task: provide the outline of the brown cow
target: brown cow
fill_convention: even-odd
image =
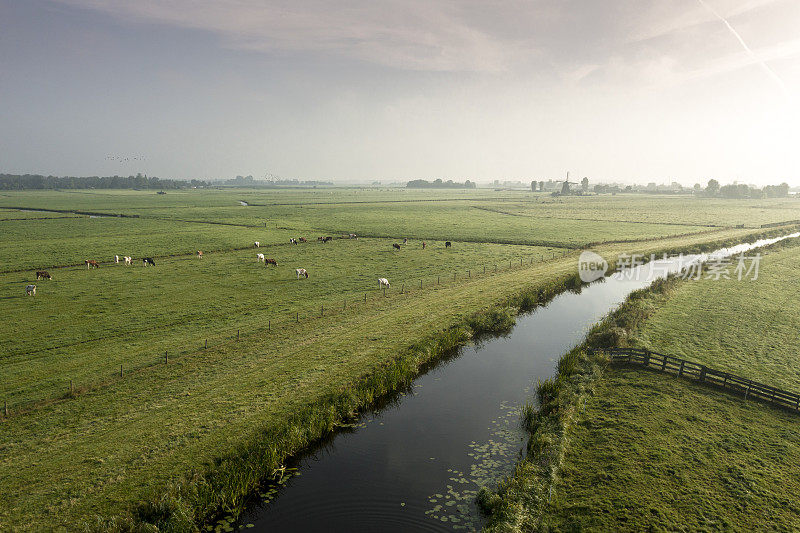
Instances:
[[[401,246],[399,244],[395,243],[392,245],[394,249],[400,250],[401,248]]]
[[[275,259],[269,258],[265,258],[265,266],[270,265],[270,264],[276,266],[277,268],[277,263]]]
[[[298,238],[299,242],[303,242],[303,243],[307,242],[306,238],[302,237]]]
[[[99,263],[95,260],[85,260],[85,263],[87,267],[88,270],[90,267],[99,268]]]
[[[202,259],[203,257],[203,252],[199,250],[198,249],[197,254],[198,258]]]
[[[36,275],[37,280],[44,279],[46,279],[51,280],[52,278],[50,274],[46,271],[38,271],[37,270]]]
[[[424,250],[426,247],[426,243],[424,240],[422,243],[422,249]]]

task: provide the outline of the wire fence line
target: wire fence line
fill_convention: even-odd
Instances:
[[[56,385],[51,395],[11,405],[4,399],[0,416],[6,418],[32,411],[40,406],[77,397],[81,394],[108,386],[151,369],[181,362],[186,356],[217,348],[229,347],[244,340],[249,341],[257,337],[261,338],[274,330],[279,331],[287,326],[356,311],[367,305],[388,301],[394,296],[402,296],[449,287],[482,278],[506,273],[565,257],[575,251],[569,250],[554,252],[512,259],[505,263],[495,262],[468,269],[462,269],[449,274],[432,275],[420,278],[395,281],[392,286],[366,291],[362,295],[351,293],[347,296],[320,303],[317,307],[265,316],[260,326],[246,330],[240,327],[233,333],[197,336],[196,344],[179,349],[167,350],[162,353],[154,353],[152,360],[132,365],[120,365],[119,370],[107,367],[98,370],[98,380],[80,384],[76,380],[65,377],[61,385]]]

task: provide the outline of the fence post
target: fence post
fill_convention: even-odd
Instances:
[[[645,349],[644,352],[644,363],[643,363],[645,367],[649,367],[650,358],[650,354],[649,350]]]
[[[165,364],[168,364],[168,351],[165,350]]]
[[[705,365],[701,365],[700,368],[699,378],[698,378],[700,382],[703,382],[705,379],[706,370],[706,366]]]
[[[321,305],[321,316],[324,316],[324,305]]]
[[[271,320],[268,320],[268,331],[271,331]]]
[[[437,276],[437,285],[439,285],[440,281],[440,276]]]
[[[468,278],[471,278],[471,272],[472,271],[468,270]]]
[[[299,322],[299,312],[296,312],[296,322]]]
[[[208,342],[207,341],[207,337],[205,340],[205,349],[207,349]]]
[[[367,300],[367,295],[365,292],[364,297],[364,301],[366,304]]]
[[[8,417],[8,411],[7,402],[8,401],[4,400],[4,416]]]
[[[123,365],[120,365],[120,375],[121,379],[123,376],[124,378]]]
[[[401,294],[404,294],[404,284],[402,284],[401,287]]]
[[[678,374],[678,377],[682,376],[683,371],[685,362],[686,361],[682,359],[681,362]]]
[[[237,343],[239,340],[240,335],[240,331],[238,328],[237,330]]]
[[[662,371],[666,371],[665,370],[667,363],[668,356],[666,355],[663,356],[662,367]]]
[[[70,394],[72,394],[74,393],[74,389],[73,380],[70,380]]]
[[[752,381],[748,379],[748,383],[744,398],[746,400],[749,394]]]

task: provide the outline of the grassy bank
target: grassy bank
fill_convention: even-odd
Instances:
[[[167,259],[156,268],[115,268],[61,270],[35,299],[18,296],[20,280],[8,273],[5,304],[18,306],[2,331],[8,343],[24,338],[0,363],[17,377],[2,382],[8,394],[36,406],[0,422],[0,482],[7,504],[0,508],[0,529],[47,529],[60,525],[72,530],[82,524],[114,525],[93,518],[118,516],[121,525],[156,523],[181,530],[219,511],[236,510],[252,486],[274,466],[389,389],[400,387],[425,364],[474,334],[507,322],[516,308],[530,308],[559,291],[575,286],[575,255],[516,265],[519,247],[456,243],[449,251],[408,247],[397,253],[380,249],[390,241],[358,240],[293,247],[281,244],[290,264],[270,270],[256,264],[253,250]],[[690,250],[715,241],[739,241],[753,230],[726,229],[648,242],[603,245],[597,250],[610,258],[621,252],[659,253],[666,247]],[[464,272],[465,261],[488,262],[492,257],[515,260],[497,273]],[[394,288],[385,299],[372,287],[378,269],[389,269]],[[434,269],[457,267],[463,265],[457,281],[434,285]],[[296,261],[316,262],[312,278],[297,282],[291,269]],[[111,206],[147,211],[157,210],[133,194]],[[183,206],[174,209],[227,210],[228,196],[207,198],[208,206]],[[276,314],[307,310],[298,320],[268,325]],[[79,372],[103,376],[84,389]],[[63,390],[57,401],[36,403],[51,390]],[[86,239],[70,253],[92,244],[91,236],[75,233],[75,239]],[[149,244],[146,230],[129,237],[141,245]],[[169,248],[168,228],[154,238]],[[70,378],[79,386],[74,395],[67,395]],[[363,303],[364,284],[370,283],[370,301]],[[226,228],[236,237],[250,228]],[[410,278],[402,295],[394,286]],[[241,339],[236,342],[236,324],[243,324]],[[125,366],[124,378],[115,374],[120,363]],[[175,234],[175,243],[184,243],[187,235]],[[163,350],[169,350],[169,364],[162,363]],[[206,333],[211,337],[208,349],[202,347]],[[423,290],[417,289],[420,277],[426,280]],[[315,311],[324,303],[324,315]]]
[[[740,305],[728,311],[750,317],[747,328],[728,327],[724,317],[705,330],[706,339],[720,338],[730,347],[726,354],[731,369],[754,379],[770,375],[757,358],[748,357],[746,341],[769,331],[773,342],[781,339],[787,348],[772,356],[775,361],[788,361],[795,356],[793,333],[800,324],[774,327],[773,305],[780,305],[779,292],[787,290],[786,278],[800,252],[794,239],[774,245],[768,249],[758,281],[683,281],[675,277],[655,282],[651,287],[631,294],[624,304],[589,332],[585,343],[560,359],[556,377],[540,384],[537,394],[540,406],[528,405],[522,420],[530,434],[527,456],[495,495],[484,491],[481,502],[492,514],[488,531],[547,530],[614,529],[724,527],[746,528],[748,522],[741,518],[753,509],[740,506],[729,514],[708,511],[722,508],[731,495],[702,485],[703,476],[718,475],[717,489],[738,475],[737,483],[762,493],[751,502],[764,504],[774,496],[774,511],[784,525],[795,508],[786,504],[794,488],[789,484],[779,489],[771,488],[782,468],[794,465],[798,459],[795,455],[777,457],[772,451],[776,446],[790,453],[798,447],[797,432],[786,433],[786,415],[761,405],[747,405],[713,390],[687,400],[686,394],[699,387],[662,376],[640,376],[615,369],[605,381],[606,359],[591,350],[621,346],[639,346],[659,332],[664,339],[675,323],[686,328],[675,330],[674,338],[695,338],[698,324],[707,325],[709,310],[699,302],[712,302],[715,309],[726,308],[725,302]],[[697,484],[686,492],[701,491],[696,515],[680,523],[681,506],[692,500],[675,503],[667,491],[645,490],[659,482],[677,491],[693,480]],[[725,360],[713,357],[714,342],[705,356],[699,354],[704,338],[700,336],[686,357],[724,368]],[[687,454],[676,459],[673,453],[702,435],[707,455]],[[754,458],[741,450],[739,456],[726,453],[749,440]],[[750,462],[723,473],[727,459]],[[748,433],[748,422],[761,420],[760,434]],[[695,473],[685,473],[682,469],[693,462],[702,464]],[[675,346],[657,345],[660,352],[673,354]],[[760,465],[765,471],[754,484],[755,467]]]
[[[670,531],[796,531],[800,526],[800,506],[796,498],[800,483],[800,421],[796,415],[755,402],[744,402],[739,398],[693,383],[633,369],[611,368],[603,376],[595,394],[569,433],[569,444],[562,469],[539,529],[558,531],[640,531],[644,529]]]

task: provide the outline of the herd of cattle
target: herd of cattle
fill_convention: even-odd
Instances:
[[[277,261],[273,258],[266,258],[263,253],[256,253],[257,262],[263,262],[265,266],[273,265],[277,268]],[[114,261],[118,264],[122,260],[126,266],[130,266],[133,261],[132,257],[114,255]],[[36,280],[52,280],[52,276],[46,271],[36,271]],[[297,279],[309,277],[307,270],[303,268],[296,268],[296,273]],[[100,267],[99,261],[93,260],[85,260],[85,264],[88,269]],[[156,266],[154,259],[150,257],[142,257],[143,266]],[[26,286],[26,295],[35,296],[36,292],[36,285],[30,284]],[[388,288],[390,285],[388,279],[384,278],[378,278],[379,288]],[[307,243],[307,238],[290,238],[290,244]],[[317,240],[323,244],[332,241],[332,237],[328,236],[320,236]],[[356,234],[350,233],[342,238],[358,239]],[[393,243],[393,248],[397,250],[401,250],[401,245],[397,243]],[[203,259],[203,252],[198,249],[197,256],[199,259]],[[261,245],[260,241],[254,241],[254,247],[259,248]],[[446,240],[445,247],[451,248],[451,242]],[[423,250],[426,248],[427,244],[424,240],[421,245]],[[408,240],[406,237],[402,244],[407,244]]]

